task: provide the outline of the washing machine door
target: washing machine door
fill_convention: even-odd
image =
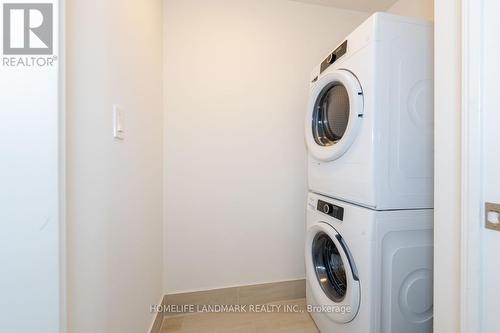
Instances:
[[[361,85],[355,76],[350,71],[339,69],[324,75],[317,81],[311,93],[306,120],[306,140],[308,148],[313,157],[322,161],[332,161],[338,159],[347,151],[354,141],[357,135],[363,115],[363,93]]]
[[[346,243],[342,237],[333,227],[326,223],[322,222],[313,226],[308,230],[306,246],[306,262],[307,278],[310,283],[312,293],[316,301],[320,311],[326,314],[334,321],[338,323],[347,323],[353,320],[356,316],[358,312],[360,303],[360,284],[358,275],[354,261],[348,248]],[[313,311],[319,311],[314,308]]]

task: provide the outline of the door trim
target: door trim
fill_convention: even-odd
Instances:
[[[481,133],[482,103],[481,99],[482,77],[482,57],[483,53],[482,42],[482,0],[462,0],[462,111],[461,118],[462,122],[461,163],[461,202],[460,281],[460,332],[464,333],[481,332],[481,237],[483,217],[482,190],[482,138]]]
[[[59,333],[66,333],[69,331],[68,324],[68,293],[67,270],[67,211],[66,207],[67,201],[67,193],[66,189],[67,185],[66,176],[67,178],[66,165],[66,151],[67,147],[66,142],[66,49],[66,16],[67,0],[62,0],[58,2],[58,22],[59,55],[58,64],[59,68],[58,87],[58,112],[59,116],[58,131],[59,135],[58,150],[59,160],[58,164],[59,176],[58,181],[59,203],[59,245],[58,243],[59,252]]]

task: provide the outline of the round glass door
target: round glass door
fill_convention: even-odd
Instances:
[[[313,134],[316,144],[323,146],[331,146],[341,140],[345,133],[349,122],[350,106],[348,93],[345,87],[341,83],[337,83],[325,88],[318,98],[314,109],[312,125]]]
[[[327,296],[334,302],[339,303],[343,301],[347,292],[347,277],[345,267],[339,250],[331,238],[325,232],[320,232],[315,236],[312,246],[313,265],[315,270],[316,276],[321,287]]]
[[[310,153],[317,159],[323,161],[332,161],[341,157],[350,147],[357,136],[363,114],[363,93],[360,85],[356,77],[349,71],[340,69],[333,72],[324,74],[315,84],[311,92],[308,110],[306,117],[306,142]]]
[[[358,312],[360,304],[360,282],[354,259],[350,252],[346,243],[341,235],[330,224],[323,222],[318,222],[310,227],[307,232],[306,239],[306,271],[307,281],[311,295],[312,304],[324,306],[325,314],[337,323],[347,323],[353,320],[356,316]]]

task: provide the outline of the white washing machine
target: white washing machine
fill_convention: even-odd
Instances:
[[[309,153],[309,189],[314,192],[379,210],[433,208],[433,26],[429,22],[382,13],[375,13],[341,43],[313,72],[306,122],[306,140]]]
[[[321,333],[431,333],[433,313],[433,223],[432,210],[377,211],[310,193],[308,199],[306,249],[306,270],[308,308]]]

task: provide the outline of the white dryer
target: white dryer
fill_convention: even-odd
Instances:
[[[345,39],[313,72],[305,129],[309,157],[308,174],[310,191],[351,202],[378,210],[433,208],[433,26],[429,22],[377,12]]]
[[[433,253],[432,210],[377,211],[310,193],[308,199],[306,249],[307,308],[322,333],[432,333],[433,303]]]

